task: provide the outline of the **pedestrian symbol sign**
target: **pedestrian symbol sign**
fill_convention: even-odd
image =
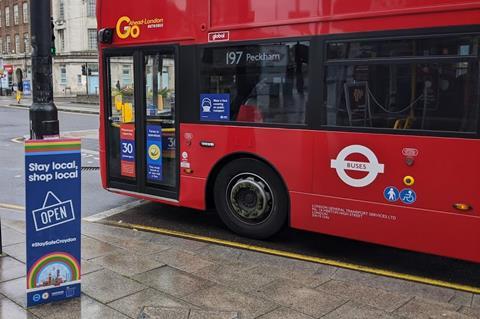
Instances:
[[[384,196],[387,201],[391,202],[395,202],[399,199],[400,195],[398,190],[396,187],[390,186],[384,189]]]

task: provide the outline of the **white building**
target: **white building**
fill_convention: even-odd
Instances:
[[[53,87],[55,96],[92,95],[98,95],[99,91],[97,34],[96,13],[96,0],[52,0],[52,13],[55,33],[56,55],[53,60]]]

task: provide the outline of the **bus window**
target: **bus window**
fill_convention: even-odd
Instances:
[[[135,160],[135,133],[134,116],[135,112],[134,89],[134,65],[132,56],[108,57],[108,67],[110,78],[108,85],[110,96],[109,114],[110,132],[111,136],[110,141],[109,164],[110,176],[117,179],[121,179],[133,183],[136,178],[134,158]]]
[[[227,121],[263,123],[305,124],[305,109],[308,90],[308,64],[309,42],[290,42],[288,43],[279,43],[226,47],[204,48],[201,54],[201,75],[200,80],[201,94],[228,94],[230,99],[230,112]]]
[[[148,168],[145,176],[148,184],[172,187],[176,186],[176,169],[175,165],[176,161],[175,116],[175,58],[173,54],[158,54],[146,55],[145,60],[146,110],[146,118],[147,140],[152,129],[158,133],[161,137],[161,154],[155,154],[162,163],[156,167],[161,167],[161,173],[154,168]],[[148,161],[146,167],[150,167]]]
[[[325,102],[327,110],[326,121],[329,126],[371,127],[386,129],[404,129],[471,133],[477,130],[478,90],[478,58],[474,49],[474,37],[459,37],[448,40],[443,38],[428,40],[408,40],[391,41],[384,43],[374,42],[331,43],[327,48],[326,80]],[[436,59],[436,55],[448,56],[448,59]],[[412,55],[411,62],[404,60],[407,55]]]

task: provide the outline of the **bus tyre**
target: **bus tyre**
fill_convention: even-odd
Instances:
[[[280,177],[272,168],[263,162],[256,159],[245,158],[235,160],[227,164],[220,172],[215,182],[214,189],[215,204],[220,217],[229,229],[240,235],[257,239],[265,239],[277,233],[285,224],[287,219],[289,208],[288,194]]]

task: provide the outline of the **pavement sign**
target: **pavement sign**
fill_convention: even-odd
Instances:
[[[26,244],[27,288],[27,307],[80,296],[81,288],[80,284],[81,232],[81,139],[60,139],[58,140],[33,140],[25,142],[26,213]]]

